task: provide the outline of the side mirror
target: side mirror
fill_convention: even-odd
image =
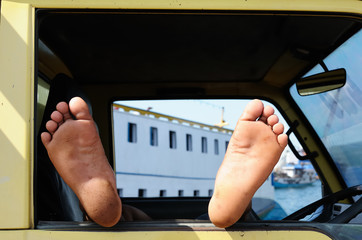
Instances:
[[[297,92],[302,96],[306,96],[321,93],[340,88],[344,86],[346,82],[346,73],[345,69],[341,68],[342,69],[338,69],[325,72],[306,77],[301,79],[296,82]]]

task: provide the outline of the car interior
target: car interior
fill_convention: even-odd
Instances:
[[[328,55],[361,29],[362,23],[357,19],[350,16],[315,12],[208,11],[126,10],[88,10],[62,9],[56,10],[36,9],[36,92],[37,100],[34,104],[36,109],[35,170],[34,179],[36,186],[34,190],[37,228],[44,228],[62,228],[80,228],[84,219],[76,196],[56,172],[39,138],[51,113],[59,101],[68,101],[74,96],[80,96],[85,99],[91,108],[107,156],[111,165],[115,165],[114,154],[112,115],[112,104],[119,100],[219,99],[262,99],[271,102],[283,116],[289,127],[288,134],[294,134],[306,152],[305,158],[310,159],[322,182],[322,192],[324,196],[330,196],[287,217],[283,221],[295,223],[322,205],[326,206],[316,222],[330,221],[334,202],[343,201],[360,210],[362,202],[351,197],[362,193],[362,187],[348,188],[327,151],[290,94],[290,88],[315,66],[321,64]],[[209,197],[166,197],[162,198],[123,198],[122,202],[137,207],[150,215],[161,228],[172,222],[210,223],[208,220],[197,220],[198,216],[207,213]],[[348,214],[334,218],[336,222],[347,222],[356,215],[352,208]],[[262,221],[251,211],[245,219],[255,223]],[[133,227],[128,223],[117,227],[122,229]],[[137,227],[148,227],[143,223],[138,223]],[[90,224],[91,228],[101,228],[94,225]]]

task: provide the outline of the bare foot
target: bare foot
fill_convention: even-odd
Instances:
[[[60,175],[76,194],[89,217],[97,223],[103,226],[112,226],[118,222],[121,217],[122,211],[122,205],[116,189],[116,183],[114,173],[108,162],[93,119],[89,112],[87,104],[80,97],[74,97],[68,104],[64,102],[59,103],[56,107],[56,111],[51,114],[51,118],[46,125],[48,132],[43,132],[41,138],[51,160]]]
[[[224,228],[232,225],[241,217],[256,191],[263,183],[271,173],[281,154],[287,144],[287,135],[283,134],[284,128],[283,124],[279,123],[279,118],[275,115],[272,107],[268,106],[264,108],[263,103],[259,100],[252,100],[246,107],[236,126],[223,161],[218,171],[215,182],[215,190],[209,205],[209,215],[211,220],[216,226]]]

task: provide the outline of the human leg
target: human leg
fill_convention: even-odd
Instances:
[[[228,148],[223,161],[216,176],[214,193],[209,204],[209,215],[212,222],[219,227],[227,227],[235,223],[241,217],[256,191],[260,187],[270,174],[287,144],[287,136],[283,133],[284,127],[279,121],[272,108],[268,106],[264,107],[262,102],[258,100],[254,100],[248,104],[239,120],[232,136],[230,140]]]

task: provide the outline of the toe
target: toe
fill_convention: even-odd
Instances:
[[[263,103],[259,100],[254,100],[250,102],[249,102],[245,108],[240,120],[245,121],[255,121],[262,115],[264,108]]]
[[[54,111],[51,115],[51,119],[57,123],[60,124],[63,122],[63,114],[58,111]]]
[[[285,148],[287,146],[288,142],[288,136],[285,134],[279,134],[277,138],[279,143],[282,148]]]
[[[273,127],[272,125],[273,131],[274,133],[278,135],[282,134],[284,131],[284,125],[282,123],[279,123],[275,124]]]
[[[261,121],[267,124],[267,120],[270,116],[274,114],[274,109],[270,106],[266,106],[263,110],[262,114],[259,119],[259,121]]]
[[[71,112],[75,117],[76,119],[81,120],[92,120],[92,117],[89,111],[88,105],[87,104],[82,98],[78,97],[75,97],[71,99],[69,103],[69,107]]]
[[[46,124],[46,126],[45,126],[48,131],[51,135],[53,135],[55,131],[56,131],[58,127],[58,123],[52,120],[49,120]]]
[[[267,118],[267,124],[271,126],[273,126],[279,122],[279,120],[278,116],[273,114],[272,116],[271,114],[271,116]]]
[[[274,108],[270,106],[265,106],[264,110],[263,111],[263,116],[267,118],[274,114]]]
[[[50,141],[51,141],[51,137],[50,133],[46,132],[43,132],[41,135],[41,139],[45,147],[47,147]]]
[[[72,117],[69,110],[68,104],[65,102],[61,102],[57,104],[56,109],[57,111],[63,115],[63,121],[65,121],[69,119],[72,119]]]

